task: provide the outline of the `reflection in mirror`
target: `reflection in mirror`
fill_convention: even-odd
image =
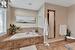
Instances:
[[[11,35],[14,34],[12,37],[10,37],[10,39],[7,40],[12,40],[12,39],[21,39],[21,38],[36,37],[40,35],[43,35],[43,27],[44,27],[44,1],[43,0],[24,0],[22,1],[22,0],[10,0],[10,2],[9,2],[9,6],[8,6],[8,13],[10,14],[8,15],[9,18],[8,18],[8,30],[10,28],[10,23],[12,25],[14,24],[17,27],[21,28],[18,31],[15,31],[16,30],[16,28],[14,29],[14,27],[13,28],[11,27],[11,29],[9,30],[8,32]],[[17,33],[14,33],[14,31]],[[10,31],[10,30],[12,30]],[[12,32],[11,31],[12,31]],[[10,33],[11,32],[11,33]],[[13,32],[13,33],[12,33]]]

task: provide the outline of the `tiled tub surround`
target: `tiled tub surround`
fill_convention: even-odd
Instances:
[[[43,43],[43,36],[35,36],[37,37],[24,38],[19,39],[9,40],[2,42],[0,42],[0,50],[12,50],[16,48],[19,48],[28,46],[32,45],[39,44]]]

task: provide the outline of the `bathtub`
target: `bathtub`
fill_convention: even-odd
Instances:
[[[75,39],[74,37],[72,37],[66,36],[67,39]]]
[[[17,33],[10,37],[11,40],[16,39],[27,38],[39,36],[42,36],[37,33],[31,32],[26,32],[24,33]]]

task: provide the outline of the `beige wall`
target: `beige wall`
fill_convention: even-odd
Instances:
[[[56,28],[56,37],[58,37],[59,33],[59,28],[60,24],[64,25],[62,24],[67,24],[67,7],[60,6],[51,4],[45,3],[45,10],[46,8],[45,13],[46,18],[47,16],[47,9],[53,10],[57,11],[55,12],[55,16]]]
[[[75,5],[71,5],[73,6],[68,7],[68,27],[71,31],[72,34],[71,35],[75,37]]]
[[[9,25],[13,23],[14,22],[14,18],[13,18],[15,15],[15,11],[14,13],[15,9],[13,8],[9,5],[8,4],[7,13],[7,28],[9,28]]]

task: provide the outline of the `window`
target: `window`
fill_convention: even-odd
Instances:
[[[4,34],[6,31],[6,9],[0,8],[0,34]]]

